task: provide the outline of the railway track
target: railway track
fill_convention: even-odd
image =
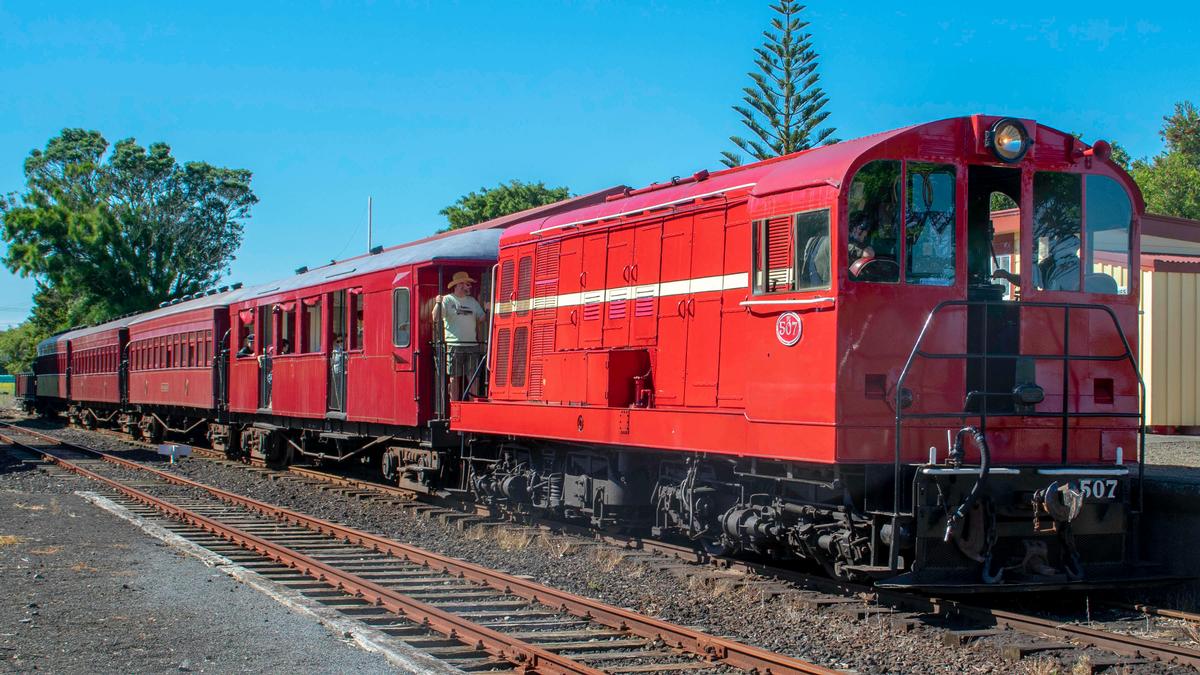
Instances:
[[[1145,663],[1150,660],[1200,669],[1200,651],[1184,643],[1171,643],[1037,615],[900,592],[882,590],[733,558],[713,558],[694,548],[673,543],[635,537],[604,534],[555,522],[539,524],[541,528],[562,531],[687,566],[701,565],[726,572],[736,572],[752,580],[745,585],[778,592],[784,586],[807,594],[799,603],[815,610],[830,608],[866,616],[887,615],[896,630],[908,630],[920,622],[950,627],[944,638],[948,645],[965,645],[1005,631],[1023,634],[1025,639],[1007,640],[1000,650],[1009,661],[1083,645],[1114,654],[1113,658],[1092,660],[1094,669]],[[255,467],[267,476],[333,486],[344,494],[410,505],[426,517],[458,522],[477,519],[483,514],[427,505],[412,491],[315,469],[295,466],[279,471]],[[1118,609],[1133,613],[1200,623],[1200,614],[1125,604]],[[199,449],[197,454],[232,465],[238,464],[211,450]],[[134,440],[143,447],[155,447]]]
[[[351,528],[271,505],[45,434],[2,422],[0,441],[37,455],[56,466],[102,484],[145,513],[156,513],[175,521],[174,530],[188,538],[259,572],[380,625],[383,631],[464,670],[540,673],[600,673],[719,672],[733,668],[756,673],[833,673],[824,667],[687,628]]]

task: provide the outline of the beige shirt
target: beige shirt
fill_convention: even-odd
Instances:
[[[451,293],[442,298],[442,312],[445,340],[447,344],[478,343],[479,339],[477,327],[479,322],[483,320],[485,313],[479,302],[472,296],[459,298]]]

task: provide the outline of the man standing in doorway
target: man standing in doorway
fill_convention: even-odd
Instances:
[[[446,371],[449,381],[450,400],[462,400],[464,391],[464,380],[471,378],[478,366],[482,355],[483,324],[486,314],[482,306],[471,294],[476,281],[464,270],[454,274],[447,287],[453,292],[442,297],[434,306],[434,323],[442,325],[446,352]],[[477,381],[472,392],[477,393]]]

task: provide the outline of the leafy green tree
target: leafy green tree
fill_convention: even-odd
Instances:
[[[813,46],[811,34],[804,32],[810,24],[799,17],[806,7],[792,0],[779,0],[769,7],[778,15],[771,19],[771,30],[764,31],[765,43],[755,49],[757,72],[748,73],[752,85],[744,88],[743,105],[732,106],[754,138],[731,136],[730,140],[744,153],[756,160],[762,160],[803,150],[832,141],[835,127],[820,128],[830,114],[823,110],[829,99],[818,83],[818,55]],[[723,150],[722,161],[726,166],[738,166],[743,162],[742,154]]]
[[[68,128],[48,142],[44,150],[33,150],[25,161],[26,191],[0,202],[0,217],[8,250],[2,262],[12,271],[39,280],[34,313],[35,323],[63,328],[72,323],[100,321],[122,313],[152,308],[163,300],[208,288],[226,271],[242,238],[243,224],[257,200],[250,187],[251,173],[243,169],[220,168],[201,162],[177,163],[166,143],[156,143],[144,148],[131,139],[119,140],[112,149],[99,132]]]
[[[0,368],[11,375],[31,371],[37,344],[50,334],[39,330],[31,321],[27,321],[5,331],[0,331]]]
[[[450,230],[458,229],[528,209],[561,201],[571,196],[567,186],[548,188],[543,182],[527,183],[515,179],[492,188],[482,188],[477,192],[473,191],[461,197],[454,203],[442,209],[439,213],[447,218]]]
[[[1130,171],[1141,190],[1149,212],[1192,219],[1200,219],[1200,112],[1191,101],[1176,103],[1174,114],[1164,117],[1164,126],[1160,133],[1166,144],[1165,151],[1150,159],[1140,159],[1133,162]]]

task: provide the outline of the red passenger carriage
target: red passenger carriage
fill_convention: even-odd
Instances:
[[[61,333],[41,341],[38,345],[33,368],[38,392],[38,409],[46,413],[56,413],[66,409],[69,392],[69,343]]]
[[[110,422],[119,412],[124,402],[126,369],[124,361],[128,337],[127,326],[131,319],[126,317],[95,326],[70,331],[61,337],[70,344],[70,400],[68,415],[70,420],[89,428]]]
[[[177,302],[138,316],[129,324],[128,375],[128,409],[122,420],[122,428],[157,443],[166,432],[203,437],[208,431],[208,422],[216,418],[225,395],[221,350],[228,331],[228,305],[242,292],[239,286]]]
[[[36,383],[36,376],[31,372],[17,374],[15,377],[14,388],[14,397],[18,408],[26,412],[31,412],[35,411],[37,406]]]
[[[285,280],[250,289],[228,308],[233,337],[229,367],[229,423],[217,431],[224,446],[280,462],[302,455],[330,460],[383,455],[393,468],[401,454],[421,453],[416,449],[440,431],[429,422],[446,418],[437,408],[441,387],[435,387],[431,308],[435,298],[446,292],[446,283],[457,270],[486,279],[495,260],[500,230],[484,227],[449,234],[307,270]]]

